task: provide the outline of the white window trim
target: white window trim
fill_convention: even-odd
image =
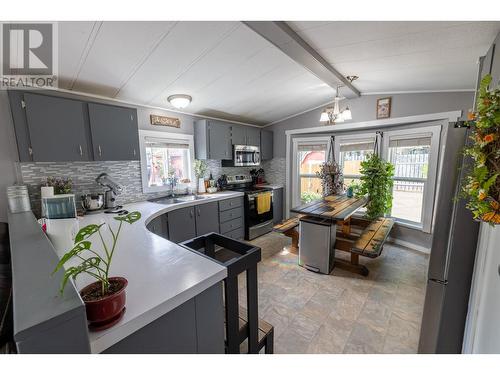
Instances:
[[[316,144],[322,145],[326,144],[326,155],[328,155],[330,148],[330,136],[324,137],[315,137],[293,138],[292,143],[292,190],[291,188],[292,206],[294,207],[300,205],[299,176],[299,166],[297,161],[298,149],[299,144],[317,145]]]
[[[391,136],[412,138],[422,136],[431,136],[431,142],[429,160],[429,165],[427,181],[425,182],[421,216],[422,220],[421,224],[398,218],[393,218],[398,222],[406,225],[410,227],[419,228],[424,232],[431,233],[432,225],[434,202],[436,187],[437,172],[439,157],[439,150],[441,130],[441,125],[434,125],[409,129],[395,130],[387,131],[383,132],[382,149],[381,157],[385,160],[388,160],[389,141]]]
[[[334,150],[335,154],[335,159],[340,166],[340,145],[347,142],[354,141],[363,141],[373,139],[374,143],[378,135],[374,132],[370,132],[368,133],[355,133],[337,136],[335,136]],[[358,178],[362,175],[344,175],[344,178]],[[380,139],[379,142],[380,144]]]
[[[188,134],[164,132],[160,131],[143,130],[139,130],[140,159],[141,163],[141,171],[142,189],[144,193],[165,192],[170,190],[168,186],[156,186],[152,187],[148,186],[147,165],[145,142],[146,137],[166,140],[170,143],[189,144],[190,158],[188,162],[188,170],[189,178],[191,181],[191,185],[194,185],[193,179],[194,173],[193,174],[194,158],[194,140],[193,135]]]

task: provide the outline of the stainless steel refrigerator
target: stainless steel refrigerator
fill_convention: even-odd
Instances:
[[[442,157],[441,171],[437,199],[435,206],[432,247],[430,256],[427,287],[420,334],[419,353],[461,353],[466,318],[478,236],[479,223],[473,220],[471,213],[465,208],[466,201],[459,197],[461,182],[468,172],[470,167],[470,161],[463,157],[462,149],[469,136],[467,128],[457,128],[450,124],[444,135],[444,145],[441,149]]]

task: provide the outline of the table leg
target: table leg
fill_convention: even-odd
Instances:
[[[348,271],[360,274],[366,277],[369,273],[369,270],[363,265],[359,265],[359,255],[351,252],[350,249],[352,245],[352,241],[347,240],[349,239],[351,232],[351,227],[350,218],[344,221],[338,221],[337,224],[342,226],[342,233],[346,238],[341,240],[337,240],[338,244],[338,248],[336,244],[336,249],[343,251],[349,252],[351,257],[350,262],[339,258],[335,258],[335,266]]]
[[[292,228],[282,233],[286,236],[291,237],[292,241],[291,245],[286,249],[290,252],[295,254],[298,253],[299,243],[299,233],[296,228]]]

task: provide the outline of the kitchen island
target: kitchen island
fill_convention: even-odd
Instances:
[[[148,202],[142,202],[125,205],[124,210],[141,212],[142,218],[132,225],[123,228],[111,269],[111,275],[128,278],[126,310],[122,319],[114,326],[103,331],[89,332],[86,325],[84,306],[77,291],[93,280],[83,277],[76,280],[76,285],[69,285],[63,296],[59,296],[58,290],[62,272],[50,276],[58,260],[56,252],[36,221],[32,212],[9,214],[9,226],[12,254],[14,305],[14,335],[20,353],[36,353],[89,352],[94,353],[161,352],[170,346],[162,344],[176,336],[172,330],[178,330],[182,327],[192,329],[183,336],[192,337],[195,342],[176,345],[173,352],[223,352],[224,345],[222,291],[221,282],[227,275],[227,269],[208,259],[157,235],[150,232],[146,227],[150,221],[163,214],[177,209],[242,196],[237,192],[221,192],[199,201],[190,201],[166,205]],[[80,220],[80,227],[93,223],[109,222],[116,225],[113,215],[100,213],[86,216]],[[41,335],[45,341],[36,338]]]

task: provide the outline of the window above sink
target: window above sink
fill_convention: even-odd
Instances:
[[[178,184],[186,180],[193,181],[194,143],[192,135],[154,131],[140,130],[139,134],[141,161],[141,172],[143,192],[146,193],[167,191],[171,191],[171,178],[175,177]]]

